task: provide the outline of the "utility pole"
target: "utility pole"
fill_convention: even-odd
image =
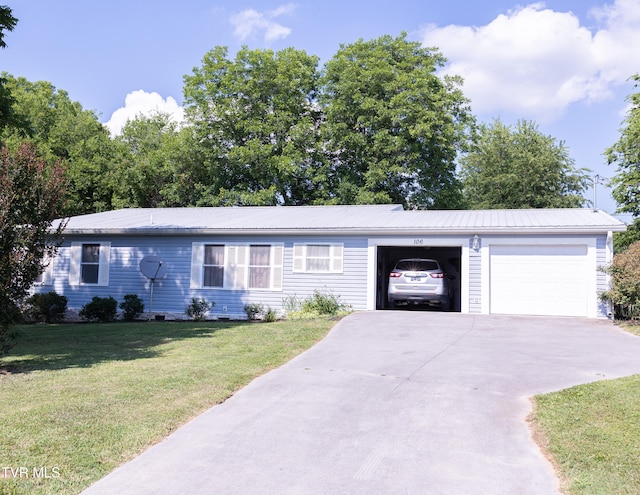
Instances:
[[[597,211],[598,210],[597,205],[597,185],[599,184],[604,185],[604,184],[603,180],[607,180],[607,178],[603,177],[598,174],[594,174],[593,179],[593,211]]]

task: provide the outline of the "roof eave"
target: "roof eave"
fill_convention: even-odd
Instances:
[[[385,236],[392,235],[423,235],[427,236],[436,235],[499,235],[507,233],[514,234],[595,234],[611,232],[623,232],[627,229],[625,225],[605,225],[598,226],[518,227],[476,227],[454,228],[422,228],[418,227],[384,228],[318,228],[314,229],[306,228],[245,229],[233,228],[228,229],[204,228],[130,228],[108,229],[93,228],[87,229],[65,229],[62,235],[133,235],[138,236],[171,235],[261,235],[269,234],[276,235],[326,235],[337,234],[341,235],[350,234]]]

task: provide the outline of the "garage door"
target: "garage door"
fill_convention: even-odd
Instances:
[[[525,245],[490,246],[490,304],[492,313],[507,314],[574,316],[587,316],[588,306],[588,282],[587,245],[561,245],[529,246]]]

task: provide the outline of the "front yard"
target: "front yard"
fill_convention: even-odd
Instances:
[[[575,387],[535,398],[535,412],[532,418],[532,427],[539,444],[549,455],[555,466],[562,483],[563,492],[569,495],[636,495],[640,493],[640,375],[614,380],[607,380]],[[635,335],[640,334],[640,326],[629,323],[620,325]]]
[[[316,319],[265,323],[229,322],[184,323],[166,322],[24,326],[20,329],[19,345],[0,360],[0,479],[0,495],[17,494],[70,494],[78,492],[208,408],[223,401],[254,378],[286,362],[324,337],[335,321]]]

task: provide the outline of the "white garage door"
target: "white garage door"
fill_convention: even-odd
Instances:
[[[587,245],[534,245],[490,246],[490,304],[492,313],[507,314],[572,316],[587,316],[588,308],[588,281],[589,273],[587,261]]]

